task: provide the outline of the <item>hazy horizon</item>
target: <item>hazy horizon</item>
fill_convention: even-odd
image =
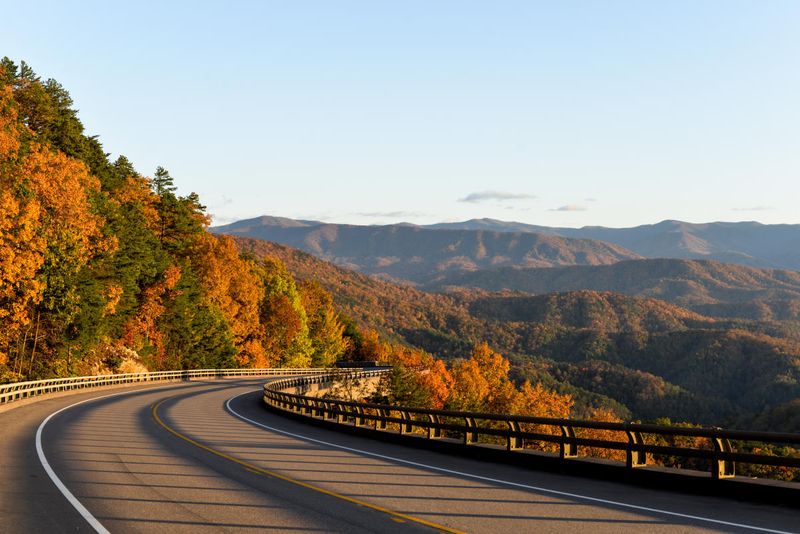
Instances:
[[[579,229],[586,227],[603,227],[613,229],[622,229],[641,226],[652,226],[669,222],[675,222],[695,225],[712,224],[746,224],[750,223],[762,225],[800,225],[800,223],[767,223],[753,219],[743,220],[702,220],[692,221],[669,218],[626,226],[612,226],[596,224],[587,224],[578,226],[562,225],[550,225],[524,222],[519,220],[509,219],[500,219],[492,217],[471,217],[467,219],[456,219],[442,220],[426,223],[416,223],[405,220],[398,220],[372,223],[328,220],[298,217],[291,217],[266,213],[259,215],[236,218],[227,222],[212,221],[212,228],[265,217],[283,218],[301,221],[316,222],[332,224],[380,226],[388,226],[405,224],[419,226],[427,226],[450,223],[460,223],[472,221],[487,220],[503,223],[519,223],[546,227]]]

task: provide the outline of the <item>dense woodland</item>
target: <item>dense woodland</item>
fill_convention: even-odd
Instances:
[[[150,179],[140,174],[123,155],[110,162],[97,138],[86,135],[67,91],[54,80],[42,80],[29,66],[4,59],[0,68],[0,324],[0,381],[11,381],[112,370],[145,368],[150,370],[242,366],[290,366],[329,365],[344,353],[349,343],[328,295],[313,283],[298,286],[279,261],[243,259],[230,239],[214,237],[206,231],[209,219],[197,195],[180,196],[169,172],[160,166]]]

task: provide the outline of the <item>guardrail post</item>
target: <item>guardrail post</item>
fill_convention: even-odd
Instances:
[[[562,440],[560,444],[560,455],[561,459],[574,458],[578,457],[578,451],[577,444],[573,441],[576,436],[573,428],[569,426],[563,425],[561,427],[562,436]]]
[[[348,414],[347,421],[353,424],[353,426],[358,426],[358,416],[359,412],[357,406],[348,406],[347,410]]]
[[[357,415],[354,419],[355,426],[364,426],[367,424],[366,419],[364,416],[365,412],[363,407],[359,406],[356,406],[355,409]]]
[[[401,418],[404,422],[400,424],[400,434],[404,434],[413,433],[413,426],[411,416],[409,412],[404,410],[400,411]]]
[[[337,411],[336,416],[336,422],[341,423],[346,422],[347,416],[345,407],[335,402],[331,402],[331,407]]]
[[[646,466],[647,460],[645,452],[638,447],[644,444],[644,439],[641,432],[626,429],[626,434],[628,438],[628,446],[626,450],[626,466],[631,469],[634,468]]]
[[[735,477],[735,462],[719,458],[720,453],[729,453],[733,451],[730,441],[726,438],[714,436],[711,439],[714,450],[714,457],[712,461],[712,477],[717,480],[727,478]]]
[[[377,429],[386,430],[388,425],[386,418],[390,417],[390,411],[386,409],[378,409],[379,419],[376,419],[376,424],[375,428]]]
[[[474,417],[466,416],[464,418],[467,429],[464,432],[464,445],[475,443],[479,440],[478,439],[477,425]]]
[[[519,433],[521,430],[519,421],[508,420],[506,422],[508,426],[507,445],[507,450],[517,450],[523,448],[523,438],[517,435],[512,435],[515,433]]]
[[[321,401],[325,408],[324,409],[323,418],[326,419],[334,419],[335,415],[333,411],[332,404],[328,401]]]
[[[438,426],[429,426],[427,429],[427,439],[437,439],[442,437],[442,429]],[[439,415],[427,414],[429,421],[432,425],[441,425],[441,419]]]
[[[313,402],[314,406],[314,410],[313,415],[317,417],[321,417],[324,418],[324,408],[323,403],[319,400],[314,400]]]

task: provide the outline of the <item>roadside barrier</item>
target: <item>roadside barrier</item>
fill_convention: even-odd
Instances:
[[[414,408],[334,399],[288,392],[287,390],[309,390],[313,384],[332,384],[339,378],[359,379],[380,376],[386,369],[367,371],[323,374],[273,380],[264,385],[263,400],[268,407],[300,416],[378,433],[390,433],[430,440],[458,442],[463,446],[503,445],[506,451],[521,452],[533,443],[550,444],[549,449],[558,453],[551,456],[565,461],[579,459],[584,448],[605,451],[624,451],[626,467],[631,471],[653,464],[652,455],[698,461],[706,466],[713,479],[731,478],[735,475],[737,463],[800,469],[800,457],[772,455],[758,452],[760,447],[750,447],[750,452],[740,452],[745,444],[800,445],[800,434],[760,432],[628,423],[604,422]],[[607,431],[613,439],[581,436],[588,431]]]
[[[157,381],[179,381],[200,378],[215,378],[245,376],[274,376],[328,374],[332,372],[327,369],[295,368],[270,368],[254,369],[239,368],[235,369],[206,369],[120,374],[74,377],[0,384],[0,405],[17,400],[55,392],[113,385],[128,384]]]

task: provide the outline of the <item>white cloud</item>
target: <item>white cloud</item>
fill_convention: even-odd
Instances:
[[[538,198],[534,195],[521,193],[515,193],[504,191],[486,190],[488,191],[473,192],[464,197],[459,199],[459,202],[478,203],[489,201],[501,201],[499,202],[514,200],[530,200]]]
[[[503,209],[510,211],[521,211],[525,212],[527,211],[531,211],[531,208],[529,207],[506,206],[503,206]]]
[[[549,211],[569,212],[586,211],[589,209],[584,206],[576,205],[566,205],[551,209]]]
[[[220,216],[211,213],[212,224],[217,226],[229,224],[237,221],[243,218],[242,217]]]
[[[734,211],[768,211],[774,209],[773,207],[769,206],[754,206],[750,207],[737,207],[731,209]]]
[[[416,218],[426,216],[427,213],[416,211],[376,211],[374,212],[356,212],[352,214],[354,215],[362,217],[381,218]]]

